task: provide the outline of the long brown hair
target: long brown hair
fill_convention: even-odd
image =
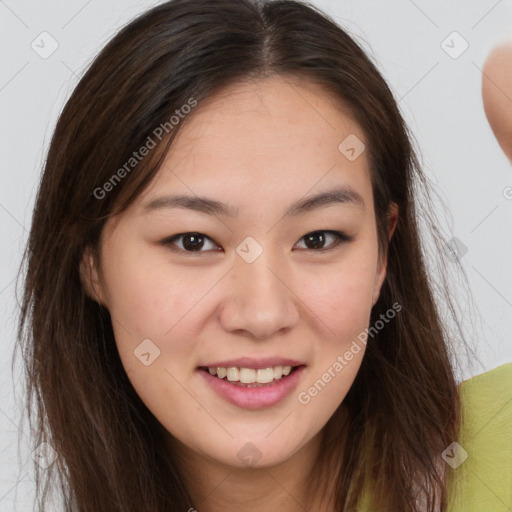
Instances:
[[[151,9],[124,27],[100,52],[77,85],[60,116],[51,141],[34,208],[30,235],[21,266],[26,266],[17,341],[23,352],[27,382],[26,407],[36,446],[46,440],[59,456],[44,473],[35,463],[36,485],[44,509],[51,484],[59,478],[65,510],[78,512],[185,511],[194,506],[173,454],[163,449],[163,429],[133,389],[117,353],[109,311],[86,295],[80,274],[80,262],[86,248],[91,248],[98,262],[100,233],[107,219],[125,210],[153,179],[183,122],[171,127],[170,118],[182,106],[203,100],[230,83],[275,74],[298,77],[318,83],[348,107],[367,137],[380,255],[388,254],[387,276],[371,315],[371,326],[397,302],[403,307],[399,315],[369,340],[361,368],[343,404],[349,414],[343,429],[337,412],[330,418],[314,475],[318,481],[334,482],[336,511],[355,511],[365,488],[372,489],[372,510],[417,511],[420,495],[431,511],[437,501],[444,511],[447,501],[446,488],[436,469],[441,451],[457,438],[461,420],[451,334],[436,303],[433,277],[428,273],[419,221],[425,221],[439,257],[444,258],[445,244],[432,210],[428,179],[421,169],[409,133],[391,91],[371,60],[347,33],[314,6],[290,0],[173,0]],[[398,225],[389,243],[386,214],[392,201],[399,205]],[[444,278],[441,283],[457,333],[465,339]],[[137,149],[147,144],[150,136],[155,145],[146,157],[126,166]],[[35,400],[35,419],[30,411]]]

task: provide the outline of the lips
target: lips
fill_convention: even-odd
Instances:
[[[287,376],[279,380],[256,387],[251,387],[237,383],[224,380],[212,375],[206,371],[197,371],[198,374],[216,394],[224,400],[238,407],[246,409],[259,409],[267,407],[276,406],[290,396],[297,387],[306,369],[305,365],[300,365]],[[228,361],[223,361],[222,364],[230,363]]]
[[[248,357],[242,357],[242,358],[205,363],[199,365],[199,368],[218,367],[222,368],[235,367],[242,368],[260,369],[277,366],[290,366],[294,367],[301,366],[305,366],[305,363],[298,360],[288,358],[276,357],[259,358],[259,359]]]

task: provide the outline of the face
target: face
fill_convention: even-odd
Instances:
[[[287,460],[318,435],[350,389],[361,363],[366,346],[357,338],[368,327],[371,309],[385,277],[385,258],[380,263],[367,151],[354,158],[366,139],[361,129],[320,86],[275,77],[229,87],[196,107],[185,122],[156,178],[129,210],[106,223],[101,240],[101,272],[94,265],[87,287],[111,313],[117,346],[124,367],[137,393],[164,428],[194,455],[234,467],[257,466],[266,468]],[[238,358],[249,358],[241,372],[227,371],[232,378],[253,377],[258,367],[298,366],[291,374],[262,387],[244,387],[230,383],[199,368],[225,363],[229,369]],[[340,144],[350,135],[355,154]],[[197,198],[206,198],[227,211],[219,210]],[[268,369],[258,374],[268,379]]]

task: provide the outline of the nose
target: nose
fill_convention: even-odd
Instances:
[[[287,272],[284,264],[278,264],[275,258],[270,258],[269,251],[265,251],[254,261],[250,264],[237,256],[226,287],[226,296],[222,304],[220,319],[223,328],[227,331],[235,333],[248,333],[253,337],[259,339],[269,338],[287,331],[296,326],[299,320],[299,300],[294,291],[289,272]]]

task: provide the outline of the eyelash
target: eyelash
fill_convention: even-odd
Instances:
[[[312,249],[307,248],[301,250],[308,250],[316,252],[325,252],[330,251],[336,248],[342,243],[351,242],[353,238],[340,231],[330,230],[314,230],[316,231],[309,232],[298,240],[301,241],[309,235],[319,233],[335,235],[336,239],[334,244],[326,248]],[[196,251],[189,251],[175,247],[173,247],[174,242],[180,238],[184,237],[187,235],[198,235],[215,243],[210,237],[198,232],[184,232],[186,233],[181,233],[168,237],[161,241],[162,245],[166,246],[171,250],[175,252],[191,254],[199,254],[209,252],[209,251],[200,250]]]

